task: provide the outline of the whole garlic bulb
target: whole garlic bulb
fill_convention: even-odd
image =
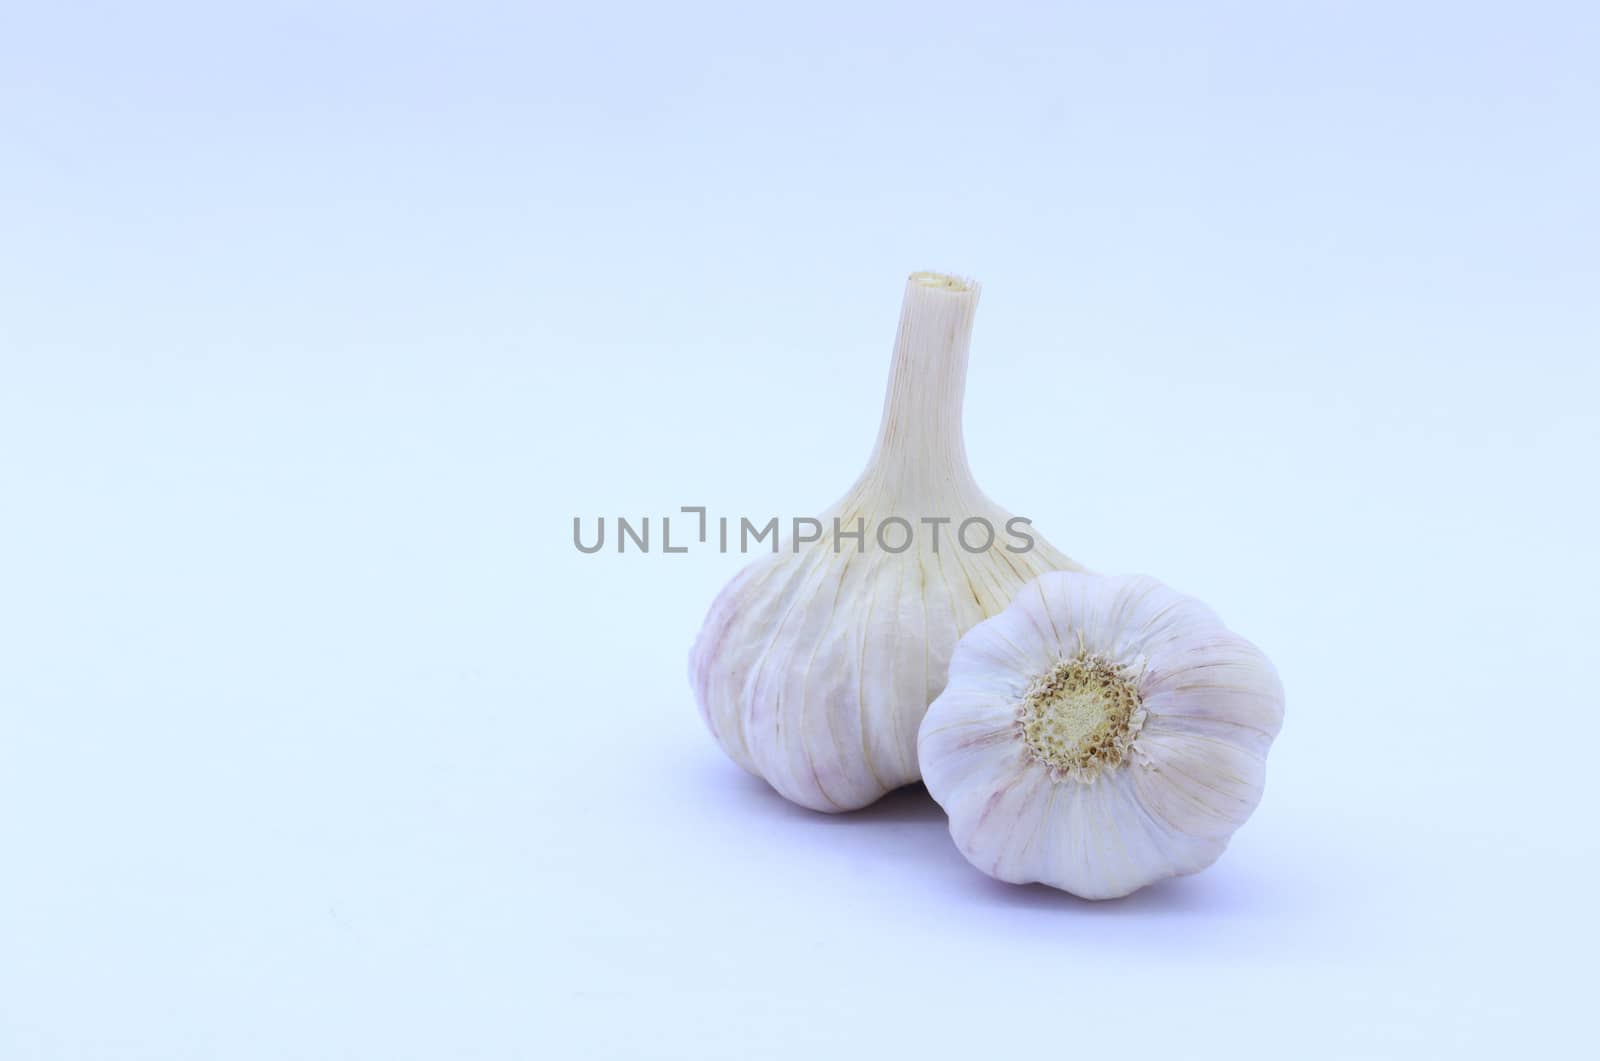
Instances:
[[[954,651],[947,685],[922,723],[918,750],[928,790],[949,815],[951,833],[964,857],[988,875],[1013,883],[1042,882],[1089,899],[1119,897],[1164,877],[1196,872],[1212,863],[1261,799],[1267,750],[1282,725],[1283,691],[1273,666],[1254,645],[1226,629],[1206,606],[1151,579],[1060,572],[1045,575],[1020,591],[1011,607],[967,633]]]
[[[701,712],[715,739],[732,759],[795,803],[827,813],[858,809],[919,778],[916,733],[928,705],[944,687],[950,655],[961,634],[1007,605],[1019,587],[1045,571],[1080,568],[980,492],[969,470],[960,423],[972,324],[980,293],[977,283],[933,273],[915,273],[907,282],[880,431],[867,468],[843,498],[822,515],[820,540],[778,550],[748,565],[716,597],[690,655],[690,677]]]

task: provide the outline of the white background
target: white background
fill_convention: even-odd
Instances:
[[[640,1057],[1369,1056],[1576,1053],[1587,1037],[1595,932],[1595,405],[1600,347],[1600,25],[1586,4],[835,5],[617,7],[285,3],[262,9],[68,4],[0,14],[0,1059],[11,1061]],[[990,881],[964,863],[920,789],[843,818],[794,809],[724,759],[699,723],[686,680],[687,647],[737,556],[578,554],[571,519],[674,513],[809,516],[847,488],[871,448],[904,274],[923,267],[984,281],[967,394],[967,447],[983,488],[1096,571],[1150,573],[1207,601],[1278,663],[1289,697],[1261,808],[1212,870],[1104,905]]]

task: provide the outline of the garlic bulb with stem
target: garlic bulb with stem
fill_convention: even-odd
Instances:
[[[968,280],[923,271],[907,281],[880,430],[866,469],[842,499],[820,516],[823,531],[817,541],[790,543],[750,564],[716,597],[690,655],[690,677],[703,718],[726,754],[793,802],[827,813],[857,809],[919,778],[915,735],[928,705],[944,686],[949,656],[962,633],[1007,605],[1018,588],[1041,573],[1079,567],[981,492],[968,469],[961,420],[969,345],[980,286]]]
[[[1045,575],[1021,589],[1011,606],[964,635],[951,660],[947,685],[922,722],[918,749],[927,789],[948,813],[952,835],[964,856],[986,874],[1013,883],[1042,882],[1089,899],[1119,897],[1164,877],[1196,872],[1212,863],[1261,799],[1267,750],[1282,725],[1283,691],[1273,666],[1253,644],[1230,632],[1206,606],[1151,579],[1059,572]]]

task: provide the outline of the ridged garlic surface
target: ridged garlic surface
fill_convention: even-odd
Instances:
[[[1283,690],[1273,666],[1254,645],[1226,629],[1210,608],[1150,578],[1050,573],[1022,588],[1009,608],[972,629],[959,643],[950,662],[948,683],[921,723],[919,751],[925,784],[949,816],[951,834],[963,855],[985,874],[1013,883],[1041,882],[1090,899],[1120,897],[1159,879],[1198,871],[1214,862],[1261,798],[1267,750],[1282,725]]]
[[[918,778],[917,731],[928,705],[943,690],[950,656],[961,634],[1008,605],[1018,588],[1045,571],[1079,568],[1028,525],[1008,534],[1012,515],[982,494],[968,468],[960,417],[971,333],[979,292],[977,283],[938,274],[917,272],[907,282],[879,436],[866,470],[841,500],[821,515],[822,538],[795,549],[790,541],[744,568],[716,598],[690,654],[690,677],[702,717],[728,756],[793,802],[827,813],[857,809]],[[862,540],[835,538],[835,522],[849,533],[863,527]],[[985,542],[984,524],[995,533],[987,548],[967,548]]]

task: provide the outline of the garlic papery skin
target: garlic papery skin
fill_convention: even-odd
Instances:
[[[993,878],[1015,883],[1041,882],[1089,899],[1117,898],[1163,878],[1195,872],[1213,863],[1262,797],[1266,754],[1283,721],[1283,689],[1273,666],[1253,644],[1230,632],[1206,606],[1150,578],[1048,573],[1021,589],[1012,605],[963,636],[952,657],[947,684],[921,723],[919,753],[926,787],[949,815],[951,834],[964,857]]]
[[[1046,571],[1079,568],[1029,527],[1031,549],[1004,533],[1013,516],[979,491],[968,466],[960,422],[971,332],[980,289],[975,282],[933,273],[916,273],[907,282],[880,431],[867,467],[845,497],[821,515],[822,539],[796,548],[789,542],[743,569],[716,598],[690,654],[690,676],[702,717],[728,756],[795,803],[827,813],[857,809],[920,777],[915,737],[927,706],[943,689],[950,655],[962,633],[1007,605],[1019,587]],[[983,519],[997,534],[987,548],[968,550],[957,538],[965,520]],[[864,528],[861,544],[834,538],[835,523],[849,531]],[[982,524],[972,523],[969,541],[983,544]]]

